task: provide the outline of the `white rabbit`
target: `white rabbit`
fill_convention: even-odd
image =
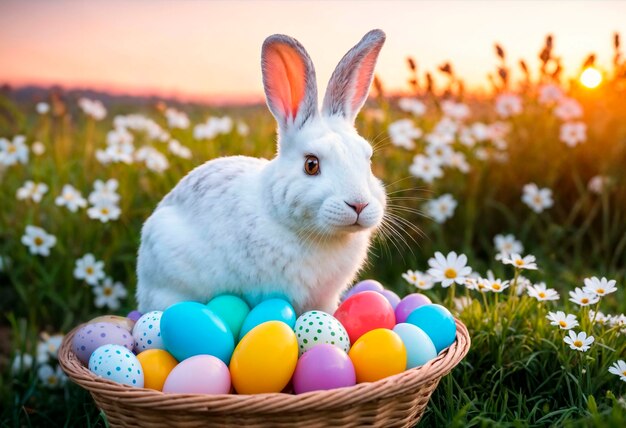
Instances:
[[[298,313],[313,308],[334,312],[340,295],[353,280],[365,261],[372,234],[382,221],[386,204],[386,194],[381,183],[371,172],[372,147],[354,128],[355,117],[367,98],[376,61],[386,36],[381,30],[372,30],[342,58],[331,77],[320,114],[318,107],[316,78],[313,63],[300,43],[286,35],[273,35],[265,40],[262,50],[263,82],[268,106],[278,123],[278,154],[271,160],[237,156],[214,159],[194,169],[163,199],[143,226],[137,266],[138,283],[137,296],[140,311],[161,310],[176,302],[187,300],[204,302],[221,293],[234,293],[245,296],[253,305],[270,296],[282,295],[291,302]]]

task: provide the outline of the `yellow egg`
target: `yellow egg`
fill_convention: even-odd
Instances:
[[[353,345],[348,355],[352,361],[355,368],[357,382],[373,382],[404,371],[406,367],[407,358],[406,349],[399,335],[391,330],[385,329],[375,329],[366,333],[357,340]]]
[[[285,323],[278,321],[268,321],[257,326],[245,335],[234,350],[230,364],[230,371],[233,385],[236,391],[241,394],[249,394],[279,392],[283,390],[290,380],[295,369],[298,357],[298,344],[296,336],[292,329]]]
[[[87,322],[87,324],[91,324],[99,322],[106,322],[118,325],[123,328],[131,332],[135,324],[135,322],[130,319],[126,317],[119,316],[113,315],[104,315],[95,318]]]
[[[137,357],[142,367],[144,374],[144,387],[161,391],[165,381],[170,373],[178,363],[176,359],[170,354],[167,351],[159,349],[149,349],[138,354]]]

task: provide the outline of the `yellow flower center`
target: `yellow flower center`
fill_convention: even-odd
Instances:
[[[626,376],[626,370],[621,373],[623,374],[621,375]]]
[[[34,244],[37,246],[41,246],[43,243],[44,242],[42,238],[38,236],[34,238]]]
[[[598,288],[596,291],[597,294],[604,294],[605,290],[602,288]]]
[[[539,292],[538,295],[540,298],[545,298],[546,296],[547,295],[543,292]]]
[[[88,275],[92,275],[94,273],[94,269],[90,266],[91,267],[87,267],[85,270]]]
[[[589,299],[587,298],[582,298],[581,301],[581,303],[585,304],[589,303]]]
[[[52,375],[47,378],[48,385],[56,385],[58,380],[56,376],[54,375]]]
[[[453,279],[456,278],[457,274],[456,270],[452,268],[447,268],[444,272],[444,276],[449,279]]]
[[[112,289],[107,287],[108,288],[104,288],[103,293],[105,296],[109,296],[113,294],[113,290]]]
[[[104,215],[108,215],[109,213],[109,209],[107,208],[103,208],[102,207],[101,212]]]
[[[7,149],[8,153],[10,153],[11,154],[16,152],[17,151],[16,147],[12,144],[9,144]]]
[[[70,193],[65,193],[64,195],[64,199],[70,201],[68,200],[72,200],[74,197],[74,195]]]
[[[492,288],[495,290],[499,290],[501,289],[501,285],[498,283],[494,283],[493,285],[492,283]]]
[[[538,195],[536,195],[533,199],[534,203],[537,204],[537,205],[542,204],[542,198]]]
[[[418,284],[421,286],[425,286],[425,281],[421,280],[417,282],[419,283]]]
[[[417,281],[417,277],[414,275],[410,276],[411,283],[412,282],[413,282]]]
[[[560,327],[564,328],[568,325],[567,324],[566,322],[561,320],[560,322],[559,320],[559,323]]]
[[[521,259],[517,259],[516,258],[515,263],[517,266],[521,266],[524,265],[524,261]]]
[[[482,282],[481,283],[480,281],[477,285],[478,289],[481,290],[486,287],[485,286]]]
[[[573,342],[573,345],[576,347],[582,347],[583,345],[582,341],[578,340],[577,340]]]
[[[443,203],[440,206],[440,211],[442,212],[446,212],[447,210],[447,204]]]

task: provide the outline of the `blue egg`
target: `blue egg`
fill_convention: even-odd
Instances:
[[[263,301],[251,310],[244,322],[239,335],[239,341],[251,330],[258,325],[268,321],[281,321],[287,324],[293,329],[296,321],[296,314],[294,308],[285,300],[276,298]]]
[[[162,338],[165,349],[179,361],[201,354],[212,355],[218,358],[228,365],[234,349],[234,338],[227,324],[209,308],[197,302],[181,302],[168,307],[163,313],[160,324]]]
[[[450,312],[443,306],[436,304],[428,304],[416,308],[408,317],[406,322],[414,325],[422,329],[430,338],[435,346],[437,353],[450,346],[454,341],[456,337],[456,326],[454,318]]]
[[[407,362],[406,369],[422,366],[437,356],[437,352],[435,346],[429,336],[421,329],[413,324],[405,323],[399,323],[392,330],[399,335],[405,346],[407,354]]]

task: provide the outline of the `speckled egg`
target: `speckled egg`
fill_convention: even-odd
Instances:
[[[141,316],[136,322],[132,332],[134,339],[134,348],[137,353],[139,353],[149,349],[165,349],[162,341],[160,323],[161,321],[162,311],[152,311]]]
[[[95,350],[92,354],[89,360],[89,370],[98,376],[120,383],[134,387],[143,388],[144,384],[144,376],[141,364],[133,353],[124,347],[117,345],[103,345]]]
[[[73,339],[72,348],[78,358],[83,364],[87,365],[92,354],[95,350],[103,345],[111,344],[123,346],[131,352],[133,349],[134,341],[130,332],[119,325],[106,322],[97,322],[92,324],[87,324],[78,330]]]
[[[302,314],[297,320],[294,329],[298,340],[299,354],[301,355],[315,345],[323,343],[334,345],[346,352],[350,350],[350,343],[348,335],[345,329],[338,320],[331,315],[319,310],[314,310]]]

